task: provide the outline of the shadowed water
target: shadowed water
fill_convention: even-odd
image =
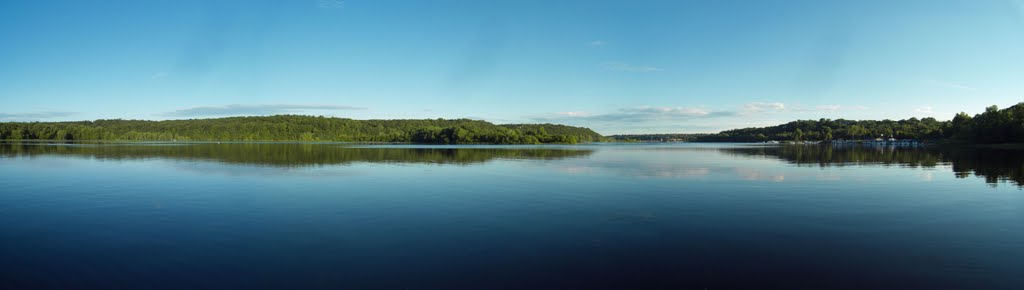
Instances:
[[[0,143],[0,288],[291,288],[410,289],[639,288],[712,289],[735,288],[920,288],[1017,289],[1024,283],[1024,192],[1021,188],[1024,154],[1010,150],[948,150],[871,147],[761,146],[730,144],[608,144],[565,146],[439,146],[327,144],[82,144]]]

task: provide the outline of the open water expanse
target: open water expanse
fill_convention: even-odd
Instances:
[[[174,288],[521,289],[673,288],[678,289],[787,288],[845,289],[1024,289],[1024,151],[724,144],[604,144],[532,146],[463,146],[211,143],[203,144],[81,144],[0,143],[0,289]]]

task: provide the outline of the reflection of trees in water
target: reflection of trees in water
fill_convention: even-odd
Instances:
[[[1024,188],[1024,151],[999,149],[960,149],[910,148],[858,146],[843,147],[824,146],[754,146],[742,147],[720,148],[721,152],[732,155],[751,156],[780,159],[800,166],[823,166],[867,165],[874,164],[930,168],[940,164],[951,163],[958,179],[974,175],[985,178],[988,183],[997,183],[1003,181],[1009,181]]]
[[[0,156],[71,155],[114,160],[155,158],[208,160],[229,163],[280,166],[299,166],[345,164],[356,162],[385,163],[417,163],[462,164],[482,163],[496,158],[513,159],[557,159],[588,156],[594,151],[588,150],[536,148],[371,148],[346,147],[336,144],[269,144],[265,143],[185,144],[64,144],[58,145],[1,143],[0,148]]]
[[[951,157],[953,164],[953,170],[960,179],[968,176],[972,173],[977,176],[985,178],[986,182],[991,183],[997,183],[1001,181],[1010,181],[1014,182],[1019,186],[1024,187],[1024,151],[1018,150],[985,149],[983,150],[967,150],[953,151]]]
[[[837,166],[869,164],[898,165],[912,167],[933,167],[945,161],[942,152],[922,149],[887,147],[844,147],[795,145],[797,146],[768,146],[723,148],[719,150],[731,155],[756,156],[778,158],[799,165]]]

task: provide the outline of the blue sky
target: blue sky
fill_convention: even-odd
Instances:
[[[840,118],[855,119],[951,118],[957,112],[979,113],[988,105],[1005,107],[1024,100],[1024,0],[792,1],[395,1],[384,0],[204,1],[0,1],[0,121],[90,120],[103,118],[170,119],[291,113],[358,118],[475,118],[499,123],[548,122],[588,126],[603,134],[628,133],[711,132],[730,128],[772,125],[796,119]]]

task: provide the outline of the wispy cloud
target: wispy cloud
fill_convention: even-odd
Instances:
[[[595,40],[585,43],[586,46],[594,47],[598,47],[607,45],[608,43],[608,42],[601,40]]]
[[[170,75],[166,72],[156,72],[150,76],[150,79],[156,80],[158,79],[162,79],[167,77]]]
[[[336,9],[341,8],[345,5],[343,0],[319,0],[317,6],[322,9]]]
[[[966,90],[973,91],[978,90],[978,88],[957,83],[950,82],[937,80],[925,80],[924,83],[934,86],[955,89],[962,90]]]
[[[588,114],[584,112],[580,111],[569,111],[565,112],[558,112],[554,114],[561,115],[571,117],[583,117],[588,116]]]
[[[758,113],[768,111],[778,111],[786,109],[785,104],[777,102],[770,103],[758,102],[750,103],[744,105],[745,113]]]
[[[601,67],[607,70],[617,71],[634,72],[638,72],[642,73],[662,71],[663,69],[654,66],[646,65],[634,65],[626,63],[618,62],[605,62],[601,64]]]
[[[309,111],[327,111],[350,110],[361,110],[366,108],[341,105],[314,105],[292,104],[251,105],[250,105],[233,104],[221,106],[203,106],[177,110],[161,114],[163,116],[182,117],[221,116],[244,115],[269,115],[278,114],[301,113]]]
[[[819,111],[837,111],[841,109],[842,107],[839,105],[820,105],[815,107],[815,109]]]
[[[675,121],[735,115],[735,112],[713,112],[698,108],[680,107],[664,107],[643,106],[639,107],[621,108],[615,112],[603,114],[589,114],[582,112],[563,112],[555,113],[554,116],[532,117],[531,120],[543,122],[562,121],[582,121],[605,122],[639,122],[662,121]]]
[[[0,119],[7,120],[34,120],[54,118],[65,117],[70,116],[76,114],[75,112],[57,111],[44,111],[42,112],[33,112],[11,113],[0,113]]]
[[[673,116],[696,117],[701,117],[713,114],[703,109],[683,107],[663,107],[641,106],[643,107],[625,108],[620,110],[620,112],[631,114],[655,116]]]
[[[821,112],[829,112],[852,111],[860,111],[867,110],[868,107],[861,105],[850,106],[846,106],[834,104],[828,105],[819,105],[811,107],[789,107],[785,108],[785,111],[798,112],[808,113]]]
[[[721,117],[750,117],[770,114],[791,112],[833,112],[851,110],[867,110],[866,106],[820,105],[812,107],[790,107],[780,102],[752,102],[732,110],[710,110],[702,108],[688,107],[666,107],[646,106],[621,108],[612,113],[600,114],[591,114],[580,111],[569,111],[553,113],[547,116],[529,118],[535,121],[582,121],[633,122],[686,120]]]
[[[573,111],[553,113],[556,116],[535,117],[530,119],[537,121],[568,121],[628,122],[675,121],[734,116],[747,116],[759,113],[785,110],[786,106],[782,103],[772,103],[756,102],[746,104],[742,108],[735,110],[714,111],[695,107],[646,106],[621,108],[612,113],[600,114],[590,114],[583,112]]]
[[[779,102],[752,102],[731,108],[719,108],[668,106],[644,106],[619,108],[607,113],[597,113],[578,111],[554,112],[539,116],[525,116],[524,119],[534,122],[547,122],[562,123],[589,127],[604,133],[618,134],[622,133],[717,132],[727,129],[776,125],[801,118],[799,115],[812,114],[817,118],[822,115],[850,111],[856,111],[869,109],[864,106],[830,104],[804,107],[792,106]]]
[[[919,107],[914,109],[914,112],[918,114],[935,114],[934,108],[931,106],[922,106],[924,107]]]

